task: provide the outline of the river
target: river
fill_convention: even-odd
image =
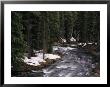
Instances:
[[[74,49],[66,51],[66,54],[65,52],[61,59],[47,67],[43,69],[38,71],[32,70],[32,72],[29,72],[24,76],[29,77],[91,77],[93,76],[92,71],[95,67],[96,67],[97,63],[95,63],[91,60],[93,60],[93,56],[91,55],[86,51],[82,49],[76,48],[74,48]]]

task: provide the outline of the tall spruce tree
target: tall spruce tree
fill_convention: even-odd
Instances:
[[[13,68],[11,68],[15,71],[17,71],[19,68],[21,61],[22,63],[22,59],[24,56],[24,54],[26,46],[26,42],[24,41],[24,37],[23,32],[24,28],[21,22],[22,20],[22,15],[20,13],[16,12],[12,12],[11,15],[12,20],[11,23],[11,64]]]

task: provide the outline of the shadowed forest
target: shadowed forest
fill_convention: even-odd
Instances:
[[[11,14],[11,75],[15,77],[95,77],[100,76],[100,12],[98,11],[12,11]]]

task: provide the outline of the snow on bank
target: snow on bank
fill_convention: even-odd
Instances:
[[[72,37],[71,36],[70,41],[72,41],[76,42],[76,39]]]
[[[31,57],[29,60],[26,56],[24,60],[24,61],[26,64],[36,66],[40,65],[40,62],[45,62],[47,61],[43,60],[43,53],[39,53],[38,52],[37,57]]]
[[[61,58],[59,55],[53,54],[46,54],[44,55],[44,59],[43,58],[43,50],[36,51],[34,50],[36,57],[32,57],[29,59],[26,57],[25,56],[24,62],[29,65],[37,66],[41,64],[41,62],[47,62],[45,60],[48,59],[54,59],[55,60]],[[68,47],[70,46],[66,47],[54,46],[53,47],[53,52],[58,51],[62,53],[63,54],[68,52],[66,51],[72,50],[77,48]]]
[[[41,62],[46,62],[45,59],[55,59],[62,58],[60,56],[52,54],[45,54],[44,56],[44,60],[43,57],[43,53],[38,53],[36,54],[37,56],[36,57],[32,57],[29,59],[26,57],[25,56],[24,62],[29,65],[37,66],[40,65]]]
[[[60,56],[51,54],[45,54],[45,58],[43,59],[53,59],[62,58]]]
[[[76,44],[72,44],[69,46],[76,47],[78,46]]]
[[[62,42],[66,43],[66,39],[62,38],[61,37]]]

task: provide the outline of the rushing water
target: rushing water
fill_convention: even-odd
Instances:
[[[91,55],[89,54],[88,53],[88,52],[82,49],[76,48],[72,49],[66,50],[66,52],[64,52],[63,57],[59,60],[53,64],[49,66],[48,67],[41,70],[37,71],[32,70],[32,72],[26,72],[26,74],[23,74],[23,76],[28,77],[88,77],[92,76],[91,71],[92,73],[92,69],[96,67],[96,63],[93,63],[92,59],[93,59]],[[17,75],[20,76],[22,75]]]
[[[91,76],[92,66],[92,57],[90,55],[86,55],[88,54],[84,51],[80,49],[72,49],[74,50],[70,50],[65,54],[64,55],[62,59],[63,60],[60,60],[50,66],[45,69],[43,69],[44,77],[74,77],[87,76]]]

